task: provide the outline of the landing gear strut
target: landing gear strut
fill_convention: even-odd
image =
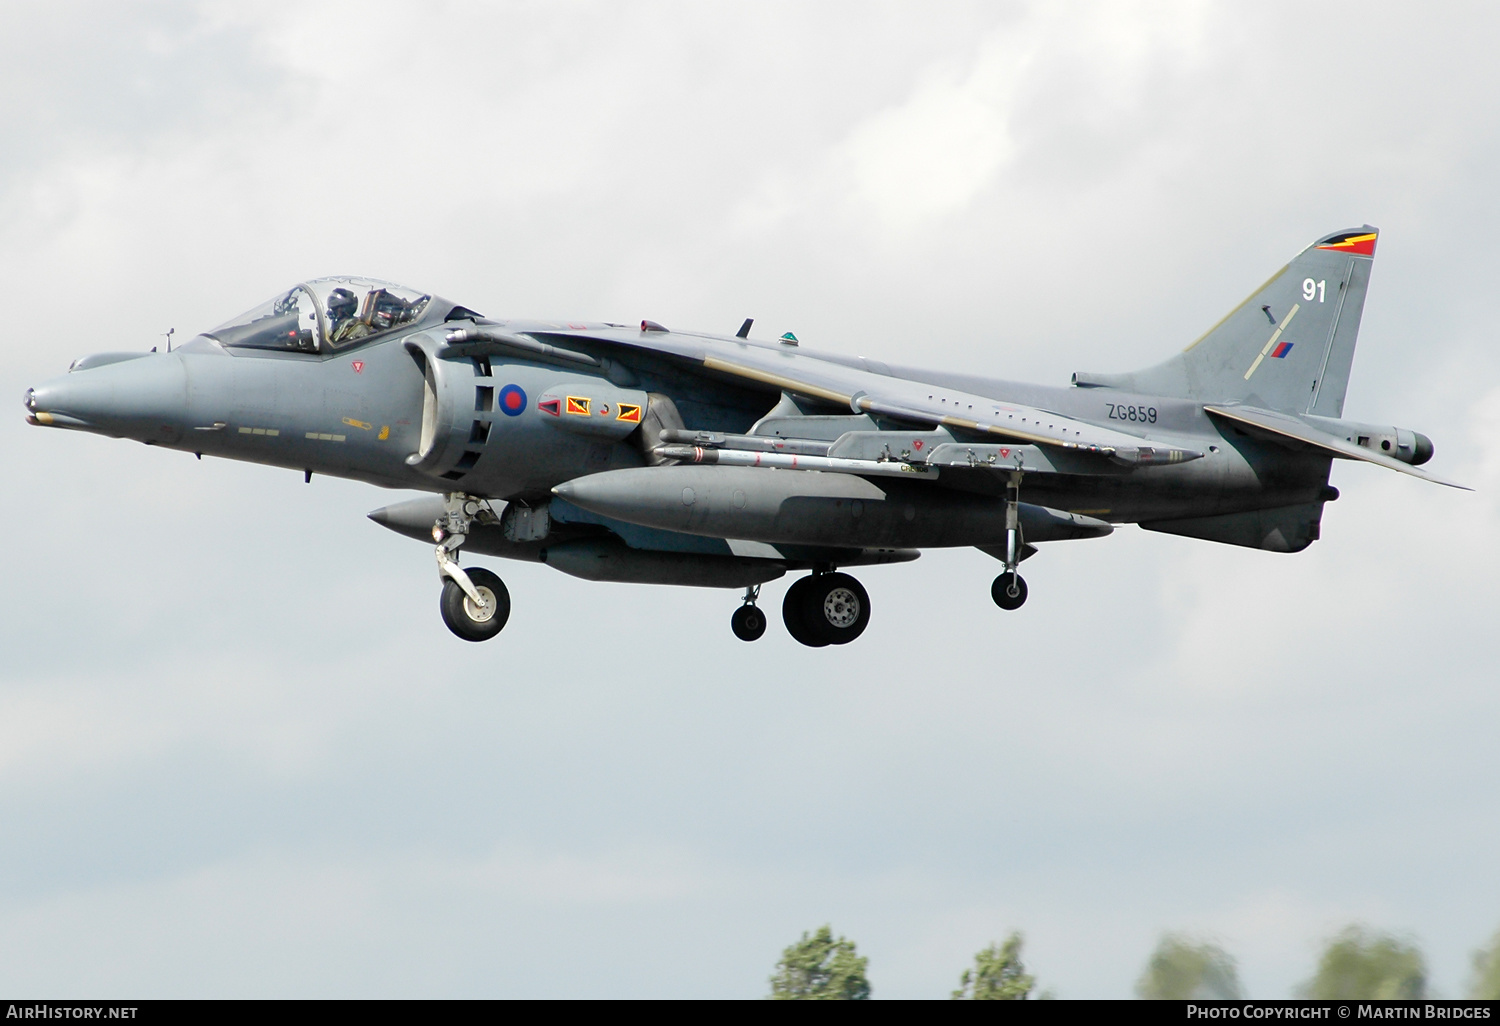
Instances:
[[[835,572],[815,573],[796,581],[788,590],[783,601],[783,617],[788,631],[795,640],[810,647],[846,644],[858,638],[868,624],[870,616],[870,600],[863,586],[852,576]]]
[[[1005,610],[1014,610],[1023,605],[1027,597],[1027,585],[1017,572],[1022,543],[1019,516],[1019,491],[1022,474],[1018,471],[1010,473],[1005,493],[1006,541],[1004,565],[1006,570],[992,582],[991,595],[996,605]]]
[[[440,609],[444,622],[455,635],[466,641],[484,641],[497,635],[507,622],[510,611],[510,599],[505,585],[497,575],[480,567],[467,572],[458,565],[459,553],[475,520],[481,518],[494,519],[494,512],[486,500],[474,498],[463,493],[446,494],[444,515],[433,527],[433,538],[437,544],[435,553],[443,588],[440,600]]]
[[[747,587],[742,606],[731,617],[731,628],[736,637],[743,641],[750,642],[757,640],[764,634],[767,624],[765,614],[755,605],[760,589],[759,584]]]

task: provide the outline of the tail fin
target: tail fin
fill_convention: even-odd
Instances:
[[[1106,387],[1213,402],[1235,402],[1283,412],[1341,416],[1378,234],[1374,226],[1333,233],[1312,244],[1182,353],[1154,367],[1131,374],[1112,375],[1075,374],[1074,383],[1081,387]]]

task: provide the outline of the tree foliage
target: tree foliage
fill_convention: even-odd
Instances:
[[[866,974],[868,958],[857,956],[856,944],[841,936],[834,939],[830,925],[823,925],[811,936],[804,931],[799,942],[786,948],[771,980],[771,998],[783,1000],[866,1000],[870,998],[871,988]]]
[[[1473,957],[1474,975],[1471,991],[1471,997],[1483,1000],[1500,1000],[1500,931],[1493,937],[1489,948],[1476,952]]]
[[[1174,934],[1166,934],[1161,938],[1136,986],[1136,993],[1140,998],[1158,1000],[1213,999],[1237,999],[1243,996],[1234,959],[1217,945]]]
[[[960,980],[960,988],[952,993],[952,999],[987,1000],[1025,1000],[1030,996],[1035,984],[1034,977],[1026,973],[1021,957],[1023,941],[1019,932],[1012,932],[1003,944],[993,943],[976,954],[974,967],[963,971]]]
[[[1301,996],[1314,999],[1331,1000],[1371,999],[1376,1000],[1419,999],[1426,996],[1427,968],[1423,956],[1415,946],[1388,935],[1353,924],[1330,940],[1320,960],[1315,976],[1300,988]]]

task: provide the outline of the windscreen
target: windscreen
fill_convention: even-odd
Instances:
[[[311,293],[304,286],[298,286],[205,333],[225,346],[315,353],[320,347],[323,333],[317,306]]]
[[[332,277],[302,283],[204,334],[226,346],[312,353],[351,346],[363,340],[415,322],[429,305],[431,296],[393,283],[353,277]]]

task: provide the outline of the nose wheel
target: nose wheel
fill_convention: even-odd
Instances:
[[[765,614],[755,603],[760,591],[759,585],[747,587],[743,604],[731,617],[731,628],[736,637],[743,641],[750,642],[756,641],[764,634],[767,624]]]
[[[445,623],[454,634],[464,640],[477,642],[488,640],[498,634],[504,627],[510,614],[511,605],[508,591],[500,578],[490,571],[480,568],[466,570],[467,577],[480,599],[476,602],[456,580],[445,579],[440,600],[441,615]]]
[[[852,576],[841,573],[815,573],[797,581],[788,590],[783,601],[783,618],[789,634],[800,643],[812,647],[847,644],[860,636],[868,624],[870,616],[870,600],[863,586]]]

